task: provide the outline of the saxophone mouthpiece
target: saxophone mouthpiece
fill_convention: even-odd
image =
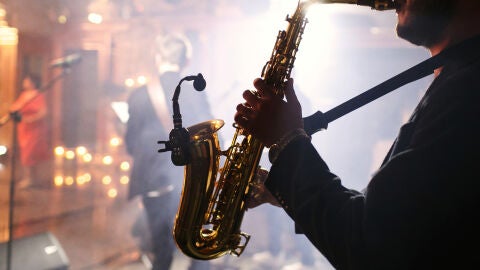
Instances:
[[[389,10],[396,9],[397,5],[397,3],[393,0],[358,0],[357,5],[369,6],[370,7],[373,9],[382,11],[385,10]]]
[[[322,0],[319,2],[328,4],[331,3],[339,3],[350,4],[354,4],[362,6],[368,6],[372,8],[373,9],[381,11],[385,10],[389,10],[396,9],[398,3],[394,0]]]

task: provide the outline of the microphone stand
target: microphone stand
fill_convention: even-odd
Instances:
[[[7,247],[7,251],[6,270],[10,270],[12,262],[13,238],[14,207],[15,186],[15,182],[16,174],[15,176],[17,143],[18,143],[17,136],[17,124],[21,121],[21,117],[20,110],[37,98],[43,92],[52,87],[54,83],[58,81],[65,76],[70,73],[70,67],[62,68],[62,72],[50,80],[46,85],[42,86],[38,89],[36,94],[31,98],[18,110],[11,112],[4,116],[0,120],[0,128],[6,124],[11,120],[13,121],[13,130],[12,135],[13,137],[12,150],[10,166],[10,176],[9,203],[8,236]]]

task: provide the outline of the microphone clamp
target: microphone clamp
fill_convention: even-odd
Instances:
[[[188,130],[184,128],[175,128],[170,131],[169,137],[169,141],[158,141],[159,144],[162,144],[166,147],[157,151],[160,152],[164,152],[171,151],[171,159],[174,165],[178,166],[182,166],[187,165],[190,161],[189,146],[190,136]]]
[[[182,120],[178,100],[180,93],[180,86],[183,81],[193,81],[194,88],[198,91],[203,91],[206,86],[206,82],[201,73],[197,73],[199,74],[195,76],[188,76],[180,80],[175,90],[174,95],[172,99],[173,105],[173,121],[174,127],[169,134],[169,141],[158,141],[158,144],[163,144],[165,148],[157,150],[160,152],[164,152],[171,151],[171,159],[175,166],[182,166],[187,165],[190,161],[190,135],[187,129],[182,127]]]

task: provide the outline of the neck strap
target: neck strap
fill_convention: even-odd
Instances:
[[[327,129],[329,123],[391,92],[404,85],[422,78],[433,73],[434,70],[444,65],[446,61],[457,53],[461,53],[475,44],[480,40],[480,35],[468,41],[458,44],[448,48],[436,55],[402,72],[391,78],[368,90],[341,104],[324,113],[319,111],[309,116],[304,118],[304,128],[307,134],[311,135],[323,129]]]

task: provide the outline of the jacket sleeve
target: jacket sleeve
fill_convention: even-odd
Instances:
[[[480,64],[477,46],[474,47],[476,58],[471,57],[454,59],[433,82],[418,109],[411,134],[404,146],[390,157],[372,178],[363,194],[344,187],[337,176],[332,174],[309,140],[301,138],[289,143],[278,156],[272,167],[265,185],[278,200],[296,225],[337,269],[471,269],[478,266],[478,250],[469,246],[477,246],[480,241],[480,200],[478,195],[480,188],[480,171],[478,167],[480,148],[480,123],[478,119],[480,112],[480,81],[479,76]]]
[[[295,222],[298,229],[304,233],[310,240],[326,257],[336,267],[341,267],[341,262],[349,262],[359,266],[363,257],[357,252],[362,250],[361,234],[359,225],[362,221],[364,198],[360,192],[348,189],[342,186],[339,178],[328,170],[327,166],[308,139],[301,138],[292,142],[284,148],[273,165],[268,178],[265,184],[280,203],[287,213]],[[351,252],[342,252],[346,248]]]
[[[289,216],[295,221],[296,225],[337,269],[402,269],[421,268],[422,263],[437,262],[439,257],[452,258],[456,252],[464,252],[457,256],[463,258],[473,258],[477,255],[466,254],[465,243],[475,244],[479,239],[478,227],[480,218],[478,212],[478,191],[480,187],[480,172],[477,167],[480,135],[477,117],[480,112],[474,100],[447,106],[427,114],[418,125],[410,147],[391,158],[372,178],[364,194],[344,187],[337,176],[330,172],[327,166],[308,139],[297,139],[284,148],[273,165],[265,185],[279,201]],[[427,265],[424,269],[435,269]]]

